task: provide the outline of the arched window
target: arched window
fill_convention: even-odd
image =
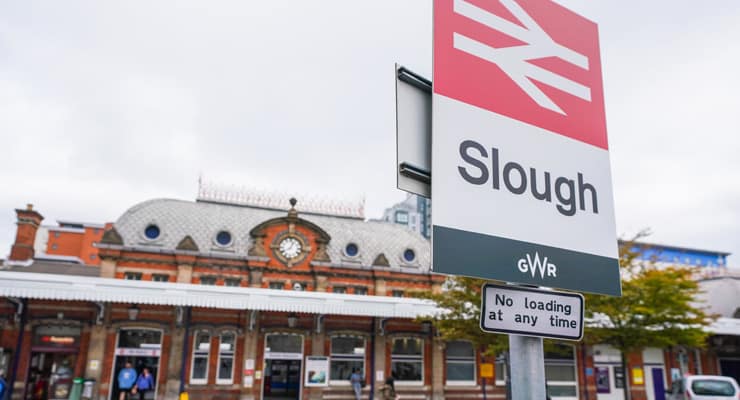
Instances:
[[[233,380],[234,358],[236,342],[236,334],[233,332],[225,332],[220,335],[219,341],[218,358],[218,364],[217,384],[232,384]]]
[[[545,376],[548,396],[554,397],[566,397],[577,398],[578,395],[576,373],[575,352],[573,346],[564,344],[556,344],[554,349],[545,352]]]
[[[391,370],[396,382],[403,383],[423,383],[423,339],[412,337],[402,337],[393,339],[391,359]]]
[[[331,338],[330,379],[331,383],[349,383],[350,376],[354,368],[359,369],[362,376],[365,376],[365,339],[361,337],[345,336],[336,336]]]
[[[469,384],[474,385],[476,381],[475,369],[476,365],[475,352],[472,343],[465,341],[450,341],[446,347],[446,378],[447,384],[458,385]]]
[[[198,331],[194,338],[193,345],[192,362],[190,378],[190,384],[207,384],[208,370],[208,362],[210,351],[210,347],[211,337],[209,332],[205,331]]]

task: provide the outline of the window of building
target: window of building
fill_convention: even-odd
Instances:
[[[234,287],[239,287],[240,285],[241,280],[237,278],[226,278],[224,282],[225,286]]]
[[[60,236],[60,232],[54,232],[54,238],[59,238]]]
[[[157,225],[151,224],[145,228],[144,233],[145,237],[150,240],[154,240],[158,238],[160,235],[160,229]]]
[[[94,228],[93,231],[94,235],[98,235],[100,233],[100,229],[98,228]]]
[[[283,290],[285,285],[284,284],[283,282],[271,282],[270,281],[269,286],[270,289]]]
[[[401,211],[397,211],[395,215],[395,222],[401,224],[407,224],[409,219],[409,216],[407,212]]]
[[[465,341],[453,341],[446,344],[446,368],[447,384],[476,384],[475,365],[476,367],[475,352],[472,343]]]
[[[403,257],[405,261],[409,263],[413,262],[416,258],[416,254],[415,254],[414,250],[410,249],[406,249],[403,254]]]
[[[165,274],[153,274],[152,277],[152,281],[159,282],[168,282],[169,280],[169,275]]]
[[[501,386],[505,385],[506,377],[507,376],[506,369],[505,359],[503,355],[496,356],[494,367],[494,374],[496,385]]]
[[[89,256],[90,260],[95,260],[97,258],[96,254],[90,254]]]
[[[353,243],[350,243],[346,245],[345,250],[345,254],[350,257],[355,257],[357,256],[359,252],[359,248],[357,244]]]
[[[359,337],[341,336],[331,337],[330,378],[331,384],[340,383],[349,383],[350,376],[354,368],[359,369],[362,376],[364,376],[365,360],[365,340]]]
[[[354,290],[354,294],[359,295],[367,295],[368,291],[369,290],[365,287],[355,287]]]
[[[545,372],[547,391],[548,396],[553,397],[568,397],[577,398],[577,393],[576,368],[575,361],[575,352],[573,346],[557,344],[553,351],[545,352]]]
[[[219,342],[218,365],[217,384],[229,384],[233,383],[234,356],[235,352],[236,335],[232,332],[221,333]]]
[[[56,250],[58,249],[58,245],[56,244],[52,244],[51,248],[53,249],[51,250]]]
[[[125,272],[124,275],[124,279],[127,280],[141,280],[142,277],[142,273],[136,272]]]
[[[346,287],[340,286],[336,286],[332,287],[332,293],[338,293],[342,294],[346,293]]]
[[[200,277],[200,284],[203,285],[216,285],[216,278],[214,277]]]
[[[397,382],[402,383],[417,383],[421,384],[423,381],[423,342],[420,338],[405,337],[403,338],[395,338],[393,341],[391,359],[391,371]]]
[[[400,298],[404,297],[404,291],[402,290],[392,290],[391,294],[393,298],[394,297]]]
[[[230,232],[226,231],[222,231],[218,232],[215,238],[216,242],[219,246],[226,247],[232,244],[232,236]]]
[[[210,342],[211,338],[209,333],[204,331],[198,331],[195,336],[192,359],[192,364],[190,380],[190,384],[207,384],[208,368],[208,362],[210,351]]]

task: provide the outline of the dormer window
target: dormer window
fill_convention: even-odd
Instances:
[[[403,258],[405,262],[410,263],[414,262],[416,259],[416,255],[413,249],[406,249],[403,254]]]
[[[231,233],[227,231],[223,230],[223,231],[218,232],[215,238],[216,244],[222,247],[226,247],[232,244],[232,240],[233,240]]]
[[[158,238],[161,234],[160,229],[157,225],[153,224],[150,224],[145,228],[144,233],[145,237],[150,240],[154,240]]]
[[[349,257],[356,257],[359,253],[359,248],[357,244],[353,243],[350,243],[346,245],[344,253]]]

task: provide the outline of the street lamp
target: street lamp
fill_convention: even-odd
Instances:
[[[288,315],[288,327],[291,328],[295,328],[297,324],[298,318],[298,317],[296,314],[292,313]]]
[[[129,319],[133,321],[136,320],[139,314],[140,310],[136,305],[133,305],[127,309],[128,313]]]

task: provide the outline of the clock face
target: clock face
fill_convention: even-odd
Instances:
[[[282,240],[279,244],[279,250],[282,255],[287,259],[291,259],[297,257],[301,252],[301,244],[295,237],[289,237]]]

